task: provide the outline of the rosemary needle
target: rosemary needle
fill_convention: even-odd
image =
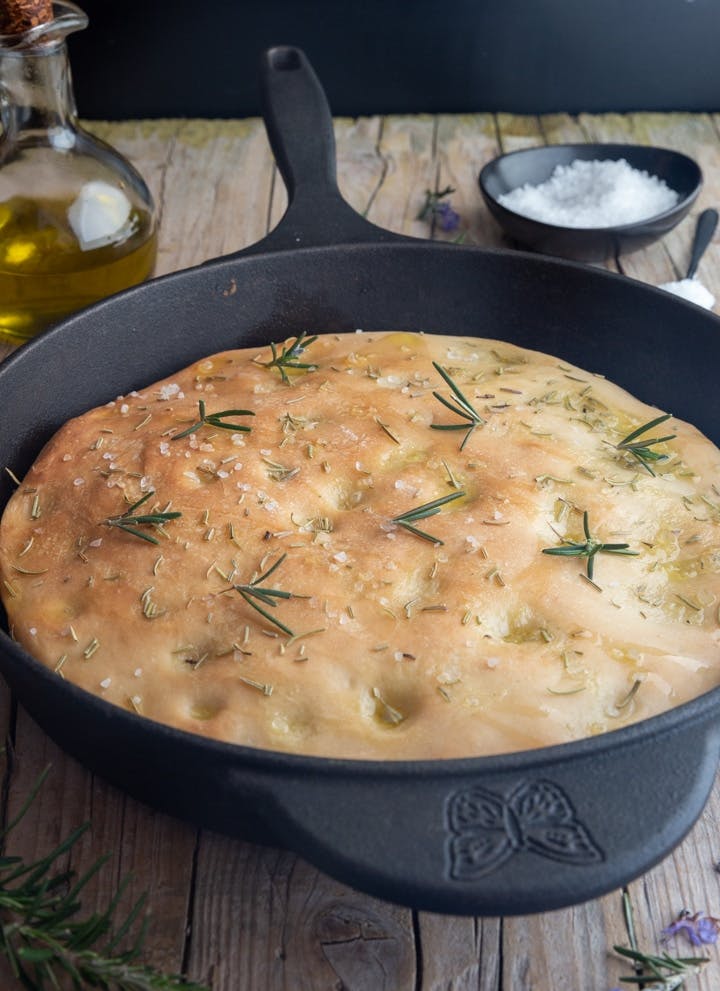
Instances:
[[[649,463],[667,461],[668,455],[649,450],[652,446],[675,439],[676,434],[642,440],[641,435],[670,419],[672,415],[668,413],[660,416],[635,429],[616,445],[616,449],[629,453],[649,474],[656,476]]]
[[[685,985],[686,977],[699,973],[700,967],[709,962],[709,957],[674,957],[665,952],[660,955],[643,952],[638,947],[635,930],[632,906],[627,888],[624,888],[622,898],[623,914],[629,941],[630,948],[614,944],[615,953],[633,962],[634,975],[619,978],[624,983],[645,987],[650,991],[676,991]]]
[[[296,635],[285,625],[266,611],[257,602],[261,602],[266,606],[273,608],[277,606],[276,599],[288,599],[293,597],[292,593],[280,590],[259,587],[269,576],[279,568],[288,555],[284,553],[269,569],[249,583],[244,585],[235,584],[232,586],[252,608],[256,610],[271,623],[292,638]]]
[[[598,541],[590,534],[587,510],[583,514],[583,527],[585,538],[585,543],[579,543],[563,540],[562,546],[542,549],[542,553],[550,555],[587,558],[587,578],[592,581],[594,569],[594,559],[596,554],[601,552],[618,554],[630,556],[637,556],[639,552],[630,550],[628,543],[605,543]]]
[[[436,545],[442,545],[443,541],[414,526],[417,520],[424,519],[439,513],[442,506],[466,495],[464,491],[456,491],[392,518],[392,522],[396,523],[412,533]]]
[[[231,430],[237,432],[250,432],[251,428],[248,426],[231,422],[224,422],[226,417],[237,416],[255,416],[253,411],[238,409],[230,409],[210,414],[206,413],[206,407],[203,400],[198,401],[200,419],[185,430],[171,437],[172,441],[191,435],[205,425],[210,425],[222,429]]]
[[[432,429],[445,430],[466,430],[465,435],[459,449],[463,450],[471,434],[477,426],[482,425],[486,422],[475,409],[450,376],[439,363],[433,361],[433,366],[445,381],[455,396],[455,400],[447,400],[437,391],[433,391],[433,396],[447,408],[467,421],[467,427],[464,423],[456,424],[431,424]]]
[[[265,362],[261,362],[255,359],[257,363],[269,368],[277,367],[280,372],[282,381],[288,385],[290,380],[285,369],[313,371],[317,370],[318,366],[312,363],[305,363],[295,360],[302,355],[304,351],[318,339],[318,335],[310,337],[303,331],[290,345],[283,347],[282,351],[278,354],[277,346],[271,342],[270,347],[272,355],[272,360]]]
[[[135,511],[156,493],[150,491],[127,509],[123,514],[105,519],[103,525],[120,529],[150,543],[159,544],[157,538],[138,529],[137,526],[148,525],[159,526],[168,521],[181,517],[181,512],[164,512],[134,515]]]

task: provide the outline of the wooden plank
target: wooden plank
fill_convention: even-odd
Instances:
[[[436,228],[434,237],[445,240],[456,240],[459,231],[463,238],[463,243],[487,247],[506,247],[506,240],[482,199],[478,183],[479,174],[484,165],[499,154],[500,147],[496,122],[491,114],[468,114],[463,115],[444,115],[439,118],[437,138],[438,172],[436,187],[440,191],[450,186],[455,190],[450,198],[454,209],[460,214],[461,221],[458,231],[444,233]]]
[[[393,116],[384,118],[378,149],[383,165],[382,178],[367,211],[367,218],[382,228],[422,238],[431,236],[431,224],[417,218],[424,204],[426,190],[435,188],[436,173],[435,156],[435,120],[429,115],[418,115],[409,119]]]
[[[417,991],[498,991],[501,979],[501,946],[502,922],[498,919],[476,919],[463,917],[443,916],[424,912],[418,914],[418,925],[419,955],[421,963],[421,979]]]
[[[503,987],[526,991],[537,988],[555,991],[597,991],[608,987],[607,948],[605,941],[603,907],[598,900],[567,910],[505,920],[503,924]]]
[[[413,991],[415,984],[415,952],[411,912],[356,892],[318,872],[293,854],[239,843],[223,837],[205,835],[200,849],[193,921],[193,938],[190,958],[191,972],[212,983],[213,991],[237,991],[241,989],[291,989],[295,991],[336,991],[341,987],[357,991]]]
[[[210,258],[235,251],[260,239],[266,231],[268,206],[272,182],[271,157],[261,120],[251,120],[218,122],[189,120],[182,123],[170,146],[163,185],[161,241],[159,247],[158,272],[174,271],[198,264]]]

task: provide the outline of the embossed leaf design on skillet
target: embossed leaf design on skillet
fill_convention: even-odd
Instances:
[[[517,852],[528,851],[566,864],[586,865],[603,861],[604,855],[584,825],[578,820],[569,798],[558,785],[545,779],[532,783],[522,782],[505,795],[499,795],[479,785],[449,796],[447,807],[447,821],[450,834],[447,847],[449,876],[456,880],[476,880],[496,870]]]

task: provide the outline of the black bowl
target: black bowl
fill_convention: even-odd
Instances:
[[[664,148],[623,144],[567,144],[535,147],[501,155],[487,164],[480,173],[479,185],[488,208],[505,233],[520,245],[541,253],[584,261],[597,261],[638,250],[663,236],[683,219],[696,199],[702,184],[702,173],[697,163],[686,155]],[[549,224],[524,216],[506,208],[497,201],[499,197],[524,184],[537,185],[549,179],[557,165],[570,165],[576,159],[587,160],[626,160],[630,166],[660,178],[680,196],[678,203],[670,209],[641,221],[612,227],[592,228],[571,228]]]

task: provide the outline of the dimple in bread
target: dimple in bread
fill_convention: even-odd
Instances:
[[[608,381],[551,356],[490,340],[401,333],[356,333],[218,354],[68,422],[48,443],[7,505],[0,527],[2,591],[12,633],[28,652],[69,680],[119,706],[186,731],[253,747],[350,758],[406,759],[485,755],[555,744],[612,730],[677,705],[718,685],[720,545],[719,451],[693,427],[672,418],[645,429],[662,415]]]

